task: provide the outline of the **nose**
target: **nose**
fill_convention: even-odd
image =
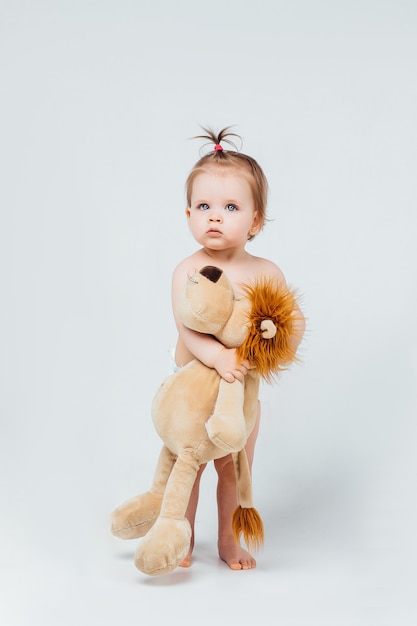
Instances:
[[[215,211],[209,215],[209,221],[212,222],[221,222],[221,218],[220,214]]]

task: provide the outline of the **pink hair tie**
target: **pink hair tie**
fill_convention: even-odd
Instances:
[[[217,151],[223,151],[223,147],[219,144],[217,144],[214,146],[214,150]]]

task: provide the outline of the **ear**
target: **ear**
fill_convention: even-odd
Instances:
[[[252,237],[259,233],[260,229],[261,229],[261,225],[258,211],[255,211],[254,213],[252,225],[249,231],[248,235]]]
[[[190,212],[190,207],[187,207],[185,210],[186,216],[189,221],[191,210]]]

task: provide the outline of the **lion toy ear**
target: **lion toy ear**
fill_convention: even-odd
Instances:
[[[250,359],[261,377],[269,382],[284,369],[297,360],[296,353],[291,337],[296,331],[297,322],[302,320],[297,317],[297,300],[295,291],[283,285],[274,279],[262,277],[252,284],[244,287],[245,296],[249,300],[250,304],[248,315],[248,330],[245,340],[237,350],[238,359]]]
[[[269,339],[273,338],[276,334],[277,332],[277,328],[274,323],[272,319],[266,319],[261,322],[260,327],[262,333],[262,337],[265,339]]]

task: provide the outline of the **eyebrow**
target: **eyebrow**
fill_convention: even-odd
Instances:
[[[201,204],[202,203],[210,204],[210,201],[207,199],[203,198],[201,199],[197,199],[192,202],[193,203]],[[230,199],[226,201],[225,204],[241,204],[241,201],[233,199]]]

